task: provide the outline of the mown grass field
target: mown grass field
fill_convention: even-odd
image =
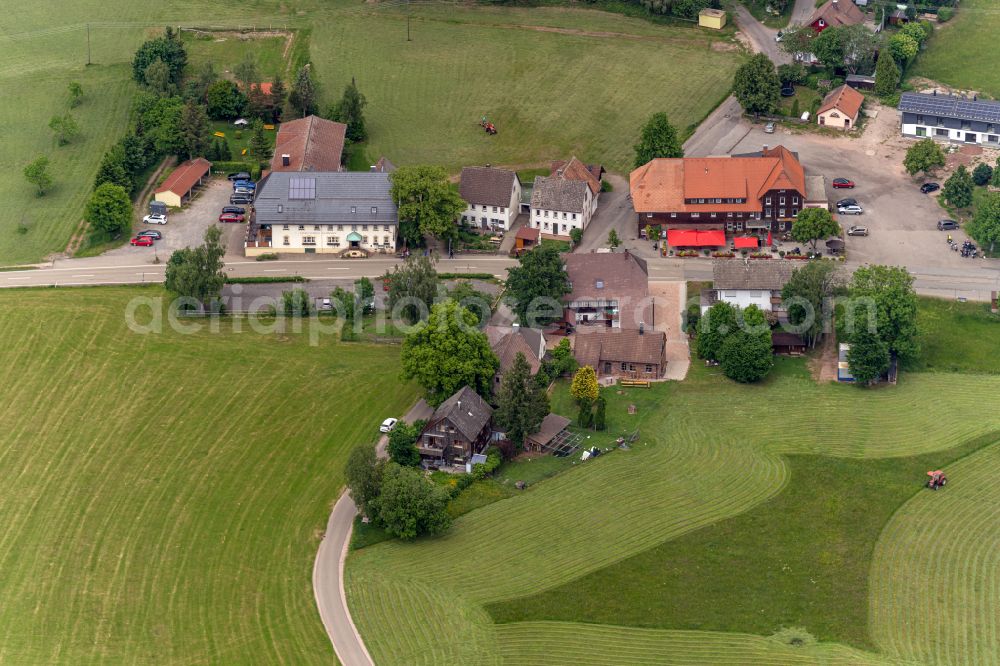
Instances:
[[[1000,71],[988,64],[1000,57],[1000,48],[996,36],[1000,30],[1000,10],[994,0],[963,0],[957,8],[954,17],[946,24],[938,24],[926,51],[919,55],[909,74],[928,78],[946,85],[984,92],[996,99],[1000,97]]]
[[[5,472],[0,487],[0,512],[5,518],[0,555],[0,661],[22,664],[152,663],[161,664],[331,663],[331,648],[316,611],[311,584],[312,561],[333,500],[339,495],[345,454],[356,442],[374,439],[383,413],[400,413],[414,400],[414,388],[398,381],[398,348],[351,344],[349,348],[327,339],[311,348],[305,335],[236,333],[223,321],[220,333],[137,335],[127,329],[122,312],[132,295],[157,297],[159,289],[0,290],[0,334],[6,342],[0,354],[0,457]]]
[[[948,450],[1000,430],[1000,379],[989,375],[908,373],[894,389],[865,391],[852,386],[814,384],[800,360],[782,362],[764,386],[735,386],[714,369],[693,365],[688,381],[609,395],[609,440],[617,431],[639,428],[640,435],[631,451],[617,451],[545,481],[526,492],[461,517],[446,536],[406,544],[390,542],[356,551],[348,562],[348,594],[354,618],[378,663],[607,663],[600,655],[627,655],[637,663],[654,663],[657,650],[679,663],[748,663],[772,663],[807,662],[856,663],[881,660],[881,656],[830,643],[795,653],[779,641],[745,635],[758,626],[736,633],[699,632],[623,627],[641,611],[643,597],[622,598],[622,607],[638,606],[606,626],[575,622],[517,622],[495,625],[485,607],[558,588],[670,541],[694,537],[699,529],[763,508],[788,492],[809,494],[810,483],[794,490],[795,465],[787,455],[809,454],[842,459],[846,468],[871,462],[872,482],[882,478],[889,487],[872,490],[888,506],[904,501],[898,469],[916,469],[912,493],[919,493],[926,461],[954,459]],[[814,487],[817,515],[834,510],[841,494]],[[855,576],[860,576],[865,561],[835,544],[819,555],[832,559],[853,558]],[[665,587],[659,591],[682,611],[690,602]],[[444,633],[424,620],[447,612],[450,620]],[[853,595],[848,605],[864,617],[865,595]],[[862,504],[849,503],[838,528],[842,530]],[[777,548],[760,556],[773,565],[782,555]],[[843,637],[823,627],[804,627],[819,635]],[[552,400],[565,411],[565,386]],[[996,617],[979,614],[976,620],[994,626]],[[606,583],[600,593],[613,597],[618,589]],[[806,620],[823,614],[818,607],[800,616]],[[865,528],[869,550],[877,528]],[[773,610],[781,601],[773,596],[763,606]],[[599,649],[585,638],[589,635],[601,636]],[[634,402],[639,414],[630,417],[624,412]],[[726,563],[729,567],[748,566],[744,559]],[[822,481],[825,471],[814,470],[812,479]],[[836,582],[824,581],[830,596]],[[575,620],[588,619],[582,607]],[[502,566],[482,566],[482,562],[507,563]],[[885,520],[893,509],[882,507]]]

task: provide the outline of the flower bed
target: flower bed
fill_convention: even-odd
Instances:
[[[749,255],[751,259],[771,259],[772,257],[771,253],[766,253],[756,252]]]
[[[676,253],[676,256],[681,257],[696,257],[700,254],[695,250],[683,250]]]
[[[715,251],[717,252],[713,252],[711,256],[715,258],[732,258],[736,255],[732,252]]]
[[[807,255],[801,254],[787,254],[783,256],[786,259],[795,259],[804,260],[808,259]]]

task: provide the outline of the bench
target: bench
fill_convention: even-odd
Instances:
[[[645,380],[623,379],[619,382],[622,387],[634,387],[649,388],[651,384],[649,381]]]

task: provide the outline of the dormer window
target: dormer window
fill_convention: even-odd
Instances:
[[[283,206],[282,204],[278,204],[277,207],[277,212],[279,213],[283,213]]]
[[[351,212],[352,214],[356,214],[356,206],[351,206]]]
[[[603,289],[604,287],[604,281],[602,280],[597,280],[595,284],[596,289]]]
[[[377,214],[378,208],[373,206],[372,208],[371,206],[371,214],[373,215]]]

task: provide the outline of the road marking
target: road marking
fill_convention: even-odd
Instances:
[[[77,274],[75,275],[70,276],[74,278],[94,277],[96,275],[92,274]]]
[[[8,277],[5,279],[12,280],[27,280],[31,278],[27,277]]]
[[[343,271],[352,270],[348,267],[334,267],[332,268],[327,268],[327,270],[336,270]]]
[[[287,272],[287,269],[266,269],[262,271],[265,272]]]

